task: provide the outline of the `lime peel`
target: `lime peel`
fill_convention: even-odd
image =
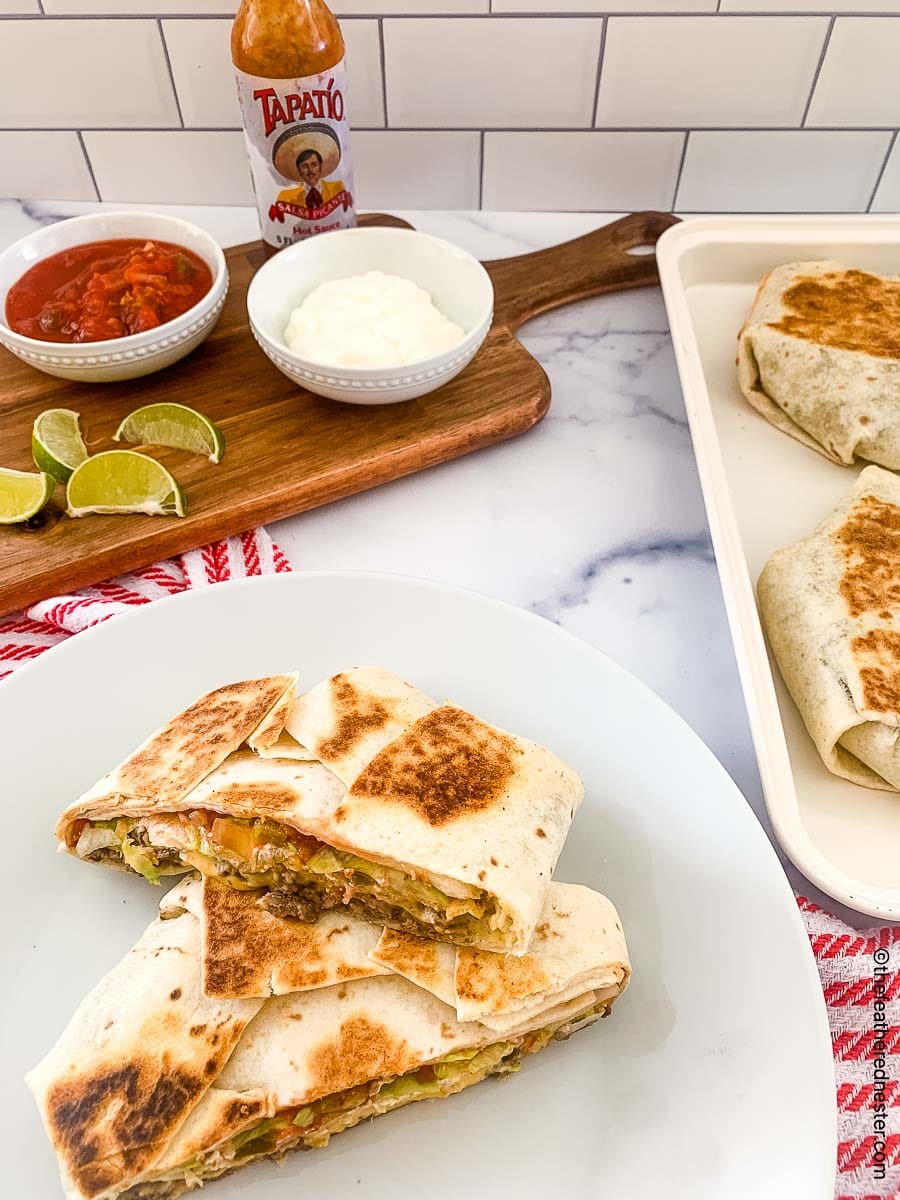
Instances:
[[[42,411],[35,420],[32,432],[32,457],[39,471],[49,474],[61,482],[66,482],[74,469],[88,457],[88,452],[79,428],[79,414],[73,410],[56,408]]]
[[[0,524],[15,524],[29,520],[44,508],[53,493],[57,480],[47,472],[24,472],[6,468],[0,468]]]
[[[175,403],[161,402],[140,407],[124,418],[113,436],[114,441],[123,441],[135,445],[156,445],[177,448],[204,455],[213,463],[221,461],[225,448],[225,438],[220,428],[209,418],[188,406]]]
[[[94,455],[75,469],[67,485],[67,515],[78,518],[89,513],[164,515],[184,516],[186,512],[186,498],[176,479],[162,464],[152,457],[130,450],[111,450]]]

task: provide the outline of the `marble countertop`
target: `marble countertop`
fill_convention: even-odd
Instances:
[[[603,650],[654,689],[691,725],[728,770],[770,834],[673,356],[660,290],[644,289],[573,304],[528,323],[520,339],[546,369],[552,384],[552,406],[543,423],[523,437],[269,527],[297,569],[368,569],[417,575],[469,587],[535,611]],[[537,250],[582,234],[613,219],[611,214],[525,214],[415,212],[402,214],[418,228],[446,237],[484,259]],[[258,237],[255,210],[144,206],[186,217],[202,225],[225,246]],[[0,201],[0,247],[39,225],[101,205]],[[842,910],[800,876],[781,855],[794,886],[835,913]],[[856,926],[866,919],[843,912]]]

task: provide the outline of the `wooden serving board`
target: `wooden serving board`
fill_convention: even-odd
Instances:
[[[32,525],[0,528],[0,615],[42,598],[94,583],[220,538],[338,499],[522,433],[540,421],[550,404],[550,386],[544,371],[513,335],[532,316],[574,300],[658,282],[654,254],[627,254],[635,246],[650,246],[676,218],[662,213],[639,213],[555,248],[486,264],[495,288],[495,322],[481,350],[461,376],[419,401],[376,407],[351,406],[315,397],[290,382],[264,356],[249,331],[245,303],[248,283],[266,256],[261,242],[227,250],[231,288],[219,324],[205,343],[180,363],[145,379],[113,384],[72,383],[47,376],[1,350],[0,465],[31,471],[30,440],[34,417],[48,407],[77,409],[90,452],[117,446],[110,438],[123,416],[138,406],[160,400],[184,403],[203,411],[222,427],[228,444],[222,463],[214,466],[198,456],[163,448],[150,451],[173,471],[187,493],[188,511],[186,518],[94,515],[77,520],[65,518],[63,488]],[[372,216],[365,223],[404,224],[392,217]]]

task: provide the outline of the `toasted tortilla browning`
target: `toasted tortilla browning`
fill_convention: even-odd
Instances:
[[[773,269],[761,282],[749,316],[739,334],[737,360],[739,386],[749,403],[774,426],[836,463],[849,465],[858,457],[896,470],[900,465],[900,276],[877,276],[830,261],[792,263]]]
[[[818,344],[885,358],[900,358],[900,282],[857,270],[827,271],[819,276],[800,276],[782,295],[784,311],[778,322],[769,323],[774,330]]]
[[[808,537],[773,554],[760,576],[758,589],[762,619],[781,672],[826,767],[836,774],[867,787],[900,790],[900,491],[900,481],[895,474],[871,466],[862,472],[850,492]]]
[[[281,1158],[291,1150],[322,1148],[336,1134],[374,1117],[420,1100],[451,1096],[493,1075],[504,1076],[518,1071],[524,1058],[546,1047],[552,1040],[564,1040],[608,1013],[607,1004],[590,1002],[579,1013],[535,1031],[473,1049],[461,1050],[408,1071],[396,1071],[405,1060],[403,1047],[394,1047],[387,1031],[349,1022],[341,1028],[332,1046],[323,1049],[326,1062],[323,1076],[337,1082],[372,1070],[369,1083],[341,1088],[311,1103],[284,1109],[216,1145],[213,1149],[169,1170],[163,1179],[138,1184],[124,1193],[124,1200],[174,1200],[185,1192],[260,1158]],[[355,1065],[349,1069],[342,1066],[348,1054]]]
[[[160,905],[161,917],[83,1002],[56,1045],[28,1078],[58,1158],[67,1200],[167,1200],[264,1156],[279,1158],[290,1149],[324,1147],[332,1135],[367,1118],[421,1099],[446,1097],[491,1075],[516,1070],[521,1059],[605,1015],[628,981],[624,942],[607,936],[616,913],[609,901],[586,889],[559,883],[547,917],[548,932],[536,956],[547,958],[549,989],[529,995],[527,1009],[506,1010],[507,1027],[462,1018],[441,996],[445,985],[423,986],[375,962],[362,941],[347,942],[341,959],[351,978],[325,986],[304,978],[301,991],[250,998],[213,998],[200,992],[201,967],[220,919],[228,926],[221,932],[266,972],[308,960],[305,938],[293,929],[295,963],[290,944],[269,938],[252,947],[241,941],[250,930],[267,929],[268,917],[259,925],[255,897],[197,878],[177,884]],[[333,931],[325,919],[311,932],[322,957]],[[490,1007],[499,1007],[500,975],[490,990]],[[611,967],[617,972],[617,988],[601,986]],[[460,953],[451,946],[437,945],[440,955]],[[524,997],[511,992],[507,999],[513,1006]]]
[[[285,675],[230,684],[205,695],[160,730],[120,767],[115,777],[115,789],[125,795],[151,796],[161,805],[177,800],[220,764],[231,751],[251,736],[273,706],[292,689],[294,677]]]
[[[418,721],[377,755],[351,786],[349,796],[384,803],[404,804],[433,825],[445,825],[470,813],[486,809],[499,802],[513,777],[522,751],[511,736],[484,724],[463,710],[448,705],[437,709]],[[335,820],[342,820],[340,807],[335,814]]]

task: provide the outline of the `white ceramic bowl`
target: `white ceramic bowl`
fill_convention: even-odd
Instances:
[[[391,228],[363,227],[314,237],[280,251],[257,271],[248,291],[247,304],[252,333],[267,356],[289,378],[311,392],[337,400],[358,404],[378,405],[414,399],[437,389],[461,372],[480,347],[490,327],[493,313],[493,286],[482,264],[461,248],[439,238],[416,231]],[[400,368],[355,368],[318,363],[296,353],[285,345],[284,332],[290,314],[314,288],[326,281],[358,275],[373,269],[410,279],[429,293],[438,310],[465,330],[465,338],[453,349]]]
[[[65,379],[90,382],[111,382],[146,376],[183,358],[209,335],[222,311],[229,281],[223,252],[211,236],[194,224],[174,217],[140,212],[103,212],[63,220],[30,233],[0,253],[0,342],[19,358],[45,373]],[[34,264],[58,252],[86,243],[116,238],[141,238],[173,242],[193,251],[209,265],[213,275],[213,286],[193,307],[180,316],[155,329],[109,341],[85,343],[60,343],[29,338],[10,329],[6,319],[6,296],[11,286]]]

